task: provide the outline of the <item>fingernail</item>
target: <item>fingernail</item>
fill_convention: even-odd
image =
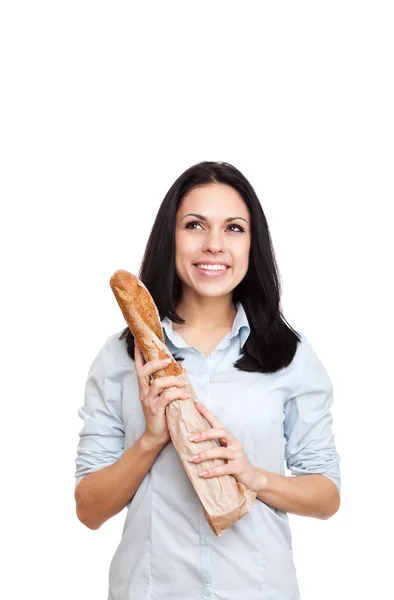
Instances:
[[[169,358],[170,359],[165,359],[163,362],[163,364],[168,364],[173,360]]]
[[[201,434],[196,434],[189,437],[190,442],[191,441],[195,441],[200,439],[201,438]]]
[[[200,477],[206,476],[208,473],[208,471],[201,471],[199,474]]]
[[[191,456],[189,459],[190,462],[193,462],[199,458],[199,454],[198,454]]]

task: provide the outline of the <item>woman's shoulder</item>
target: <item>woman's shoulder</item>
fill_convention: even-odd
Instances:
[[[298,331],[298,333],[301,341],[297,344],[297,348],[295,357],[299,363],[303,364],[315,361],[319,361],[318,355],[315,348],[319,347],[318,346],[318,342],[312,337],[308,335],[308,336],[303,332]]]
[[[102,369],[107,373],[114,373],[125,368],[129,370],[135,368],[134,362],[131,358],[128,353],[125,339],[120,339],[123,329],[122,331],[116,332],[105,338],[101,345],[98,349],[96,355],[93,360],[92,366],[94,365]]]
[[[302,381],[305,377],[310,378],[316,376],[326,379],[330,377],[325,368],[315,348],[318,346],[318,343],[310,336],[298,330],[297,332],[301,340],[297,344],[296,352],[292,364],[293,371],[296,381]]]

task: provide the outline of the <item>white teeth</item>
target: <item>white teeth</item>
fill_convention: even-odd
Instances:
[[[228,268],[224,265],[208,265],[198,264],[200,265],[195,265],[199,268],[205,269],[208,270],[225,270]]]

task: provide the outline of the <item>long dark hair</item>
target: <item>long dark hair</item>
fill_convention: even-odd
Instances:
[[[150,292],[157,306],[161,320],[166,316],[175,323],[181,324],[185,322],[175,311],[181,297],[182,285],[175,272],[175,226],[177,209],[182,199],[192,188],[213,183],[219,183],[231,186],[240,194],[249,209],[251,217],[251,244],[248,271],[243,280],[234,288],[232,298],[234,307],[239,300],[244,307],[250,328],[250,334],[241,351],[241,357],[233,364],[237,369],[249,372],[273,373],[289,365],[294,357],[300,336],[287,322],[282,315],[280,306],[281,290],[281,282],[268,225],[262,207],[252,186],[241,172],[229,163],[205,161],[196,164],[186,170],[172,185],[162,201],[149,237],[138,276]],[[120,340],[125,338],[129,356],[134,360],[134,339],[128,327],[121,333]],[[177,360],[183,360],[183,356],[173,356]]]

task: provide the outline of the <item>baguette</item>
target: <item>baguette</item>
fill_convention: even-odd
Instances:
[[[198,463],[192,463],[188,460],[191,455],[217,447],[215,440],[208,440],[198,443],[190,442],[189,436],[192,432],[203,431],[210,428],[205,420],[195,407],[196,395],[187,375],[187,369],[172,356],[165,343],[158,309],[149,291],[140,279],[125,270],[117,270],[110,279],[110,285],[130,331],[139,345],[146,362],[156,359],[172,358],[172,362],[166,367],[155,372],[152,378],[183,374],[188,382],[184,389],[191,395],[190,399],[172,401],[166,408],[166,420],[172,442],[181,460],[183,466],[197,494],[207,521],[212,531],[218,536],[222,535],[230,526],[249,512],[256,498],[256,493],[248,489],[231,475],[224,475],[208,479],[199,478],[199,471],[224,465],[226,461],[222,459],[214,459]]]

